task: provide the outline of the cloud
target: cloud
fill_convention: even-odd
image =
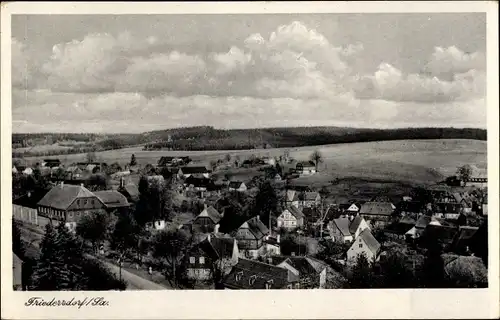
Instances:
[[[451,46],[447,48],[439,47],[435,47],[431,58],[423,70],[433,75],[442,78],[450,80],[456,75],[466,73],[472,70],[484,71],[486,67],[486,57],[484,53],[480,52],[466,53],[454,46]]]

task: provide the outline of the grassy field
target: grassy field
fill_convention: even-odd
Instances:
[[[300,160],[307,160],[312,152],[317,149],[322,153],[324,161],[320,166],[321,173],[310,177],[297,179],[297,183],[323,183],[336,178],[355,177],[404,181],[433,182],[441,180],[445,176],[453,174],[458,166],[465,164],[471,164],[482,170],[486,170],[487,166],[486,141],[450,139],[451,140],[409,140],[356,143],[281,149],[264,149],[229,151],[144,151],[139,147],[121,149],[100,152],[96,154],[98,160],[110,163],[117,162],[123,165],[130,161],[131,155],[135,154],[138,163],[144,165],[148,163],[155,164],[161,156],[190,156],[195,164],[207,164],[212,160],[222,159],[228,152],[232,157],[239,156],[242,160],[253,154],[263,156],[280,156],[288,149],[291,157]],[[85,160],[85,154],[73,154],[48,157],[46,158],[58,158],[67,165],[71,163]],[[38,161],[42,158],[26,158],[31,162]]]

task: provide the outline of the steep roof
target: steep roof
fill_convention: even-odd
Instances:
[[[68,184],[64,184],[63,186],[58,185],[53,187],[38,203],[38,205],[43,206],[49,207],[62,210],[66,210],[73,202],[76,198],[84,198],[95,197],[95,195],[83,186],[72,185]]]
[[[416,228],[426,228],[428,224],[432,221],[432,219],[431,217],[426,215],[422,215],[417,221],[415,225]]]
[[[374,237],[370,231],[369,229],[365,229],[360,233],[359,237],[361,237],[370,250],[371,251],[376,255],[380,249],[381,245],[380,244]]]
[[[207,167],[199,166],[187,166],[181,168],[183,174],[185,174],[208,173],[211,171],[206,168]]]
[[[222,218],[222,217],[220,213],[212,206],[210,206],[206,208],[196,217],[196,219],[200,217],[209,217],[216,225]]]
[[[354,234],[358,228],[363,219],[364,218],[358,215],[350,222],[349,227],[349,232],[352,234]]]
[[[392,203],[388,202],[366,202],[361,206],[359,214],[372,215],[382,215],[389,216],[393,213],[394,209],[394,207]]]
[[[297,219],[305,218],[303,212],[296,207],[292,205],[289,206],[288,205],[286,209]]]
[[[127,207],[130,205],[127,199],[124,195],[117,191],[111,190],[108,190],[104,191],[97,191],[93,193],[109,208]]]
[[[295,165],[299,166],[302,165],[302,167],[315,167],[315,166],[314,162],[310,161],[300,161]]]
[[[288,202],[294,201],[298,201],[298,192],[294,190],[287,190],[286,193],[286,201],[290,201]]]
[[[343,235],[346,236],[351,235],[351,233],[349,229],[349,224],[350,222],[348,218],[346,217],[341,217],[333,220],[334,223]]]
[[[232,188],[237,189],[244,183],[241,181],[230,181],[229,184],[229,188]]]
[[[137,186],[137,185],[130,183],[132,184],[128,184],[123,187],[124,191],[125,191],[128,193],[132,200],[136,201],[139,197],[139,190]]]
[[[270,288],[273,289],[285,289],[288,284],[299,280],[297,276],[293,274],[290,270],[280,267],[252,260],[240,258],[237,264],[233,268],[231,272],[225,277],[224,282],[225,285],[232,288],[245,289],[266,289],[266,283],[272,282]]]
[[[235,239],[227,237],[218,237],[214,235],[210,235],[212,236],[206,238],[197,245],[202,251],[212,259],[215,260],[227,258],[231,258],[232,257]]]
[[[257,239],[262,239],[265,235],[269,234],[269,230],[263,223],[258,216],[257,216],[248,220],[241,225],[239,229],[245,228],[249,230]]]

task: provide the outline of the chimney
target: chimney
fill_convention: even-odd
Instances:
[[[207,241],[210,242],[211,242],[211,236],[210,232],[207,236]]]
[[[219,229],[220,225],[218,224],[216,224],[214,228],[214,232],[215,234],[219,233]]]

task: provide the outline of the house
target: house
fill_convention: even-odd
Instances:
[[[437,202],[439,203],[434,203],[433,207],[434,211],[434,215],[438,217],[443,217],[447,219],[458,219],[460,215],[463,211],[463,206],[461,203],[451,202]]]
[[[355,240],[357,238],[362,231],[366,229],[370,229],[368,224],[363,217],[359,216],[355,216],[351,221],[349,225],[349,231]]]
[[[374,237],[369,229],[364,229],[355,240],[350,247],[347,252],[347,260],[351,262],[356,262],[357,256],[361,254],[365,254],[368,260],[372,262],[376,261],[380,252],[381,245]]]
[[[123,178],[120,179],[120,184],[117,190],[119,192],[124,195],[129,203],[136,203],[139,199],[139,195],[140,195],[138,187],[135,184],[131,183],[125,184]]]
[[[23,271],[22,273],[23,267],[23,262],[14,252],[13,255],[13,290],[16,291],[23,291]]]
[[[353,241],[353,236],[349,229],[350,220],[346,217],[340,217],[333,220],[328,224],[328,229],[331,237],[334,242],[349,243]]]
[[[319,206],[321,203],[321,197],[319,193],[317,192],[304,192],[300,197],[299,195],[299,199],[302,198],[300,202],[301,205],[304,209],[304,207],[308,208],[315,207]]]
[[[365,202],[361,207],[359,213],[368,223],[375,226],[387,224],[396,208],[392,203],[388,202]]]
[[[94,193],[105,205],[108,213],[115,212],[124,212],[130,208],[130,204],[125,196],[119,192],[114,190],[107,190],[103,191],[95,191]]]
[[[17,174],[18,172],[17,168],[15,167],[17,166],[13,166],[12,168],[12,172],[13,174]]]
[[[21,172],[25,175],[33,175],[34,171],[32,168],[28,167],[27,167]]]
[[[203,198],[206,196],[208,191],[215,191],[216,187],[214,183],[211,179],[205,178],[204,176],[192,175],[186,179],[184,180],[184,184],[186,187],[186,191],[193,191],[197,192],[200,197]]]
[[[420,201],[415,201],[409,200],[411,201],[403,201],[398,204],[398,212],[404,216],[411,216],[416,218],[427,211],[427,207],[426,204]]]
[[[210,178],[211,172],[210,170],[203,166],[187,166],[179,168],[178,175],[179,178],[185,179],[195,174],[199,174],[206,178]]]
[[[70,167],[66,168],[66,172],[68,173],[69,177],[69,179],[77,179],[82,178],[83,172],[83,171],[80,167],[76,166],[68,166]]]
[[[411,236],[411,234],[416,234],[414,228],[416,224],[416,220],[408,216],[405,216],[398,221],[388,225],[384,230],[384,234],[389,238],[396,239],[406,240],[407,237]],[[407,235],[407,234],[411,230],[413,231]]]
[[[172,163],[174,159],[174,157],[168,156],[162,156],[158,161],[157,167],[166,167],[172,165]]]
[[[270,233],[269,229],[264,225],[258,216],[256,216],[248,220],[241,225],[236,232],[235,237],[237,239],[240,252],[240,257],[245,257],[254,259],[260,256],[265,254],[265,250],[264,241]]]
[[[298,208],[299,206],[299,192],[295,190],[286,190],[285,197],[285,201],[284,201],[286,206],[292,205]]]
[[[297,228],[300,228],[304,226],[304,216],[303,212],[296,207],[292,205],[286,207],[283,211],[277,218],[277,228],[283,228],[287,230],[293,230]]]
[[[230,192],[231,191],[236,191],[243,192],[247,191],[247,187],[244,182],[240,181],[230,181],[228,187]]]
[[[343,204],[339,205],[339,209],[346,214],[355,216],[359,213],[361,206],[362,205],[356,202],[349,202],[351,203]]]
[[[280,174],[276,173],[273,179],[275,182],[279,182],[282,181],[282,178]]]
[[[486,193],[485,195],[482,202],[481,207],[481,212],[483,216],[487,216],[488,214],[488,196]]]
[[[43,168],[44,167],[48,167],[50,168],[59,167],[61,165],[61,161],[58,159],[44,159],[42,163]]]
[[[444,221],[437,223],[429,223],[425,229],[422,235],[422,239],[432,241],[438,241],[446,245],[450,245],[452,242],[455,236],[458,231],[458,227],[454,225],[446,224]]]
[[[450,246],[450,250],[458,254],[463,255],[471,253],[471,240],[479,229],[479,227],[465,226],[460,226],[454,237]]]
[[[207,280],[213,277],[213,272],[220,272],[222,277],[228,274],[233,266],[238,263],[238,256],[239,252],[237,242],[235,239],[228,237],[219,237],[215,235],[209,234],[207,238],[198,244],[186,255],[187,275],[188,279],[197,280]]]
[[[276,162],[275,158],[267,156],[262,157],[261,159],[265,164],[273,166],[277,163]]]
[[[95,212],[106,212],[106,206],[102,201],[102,200],[83,186],[70,185],[62,183],[53,187],[37,204],[37,211],[39,216],[43,216],[56,221],[62,221],[72,231],[74,231],[77,223],[82,216]]]
[[[292,289],[299,281],[298,271],[293,272],[287,268],[264,263],[262,262],[240,258],[237,264],[233,268],[231,272],[224,278],[223,284],[226,289]]]
[[[212,206],[207,207],[206,204],[204,209],[194,220],[192,224],[193,232],[202,233],[217,232],[218,224],[222,218],[222,214],[221,214]]]
[[[267,258],[269,263],[289,270],[296,274],[299,278],[299,282],[295,284],[295,289],[305,289],[324,288],[326,284],[326,278],[328,265],[323,261],[307,256],[275,256]]]
[[[295,172],[301,176],[305,176],[314,174],[315,172],[316,174],[316,165],[311,161],[301,161],[297,163],[295,168]]]

